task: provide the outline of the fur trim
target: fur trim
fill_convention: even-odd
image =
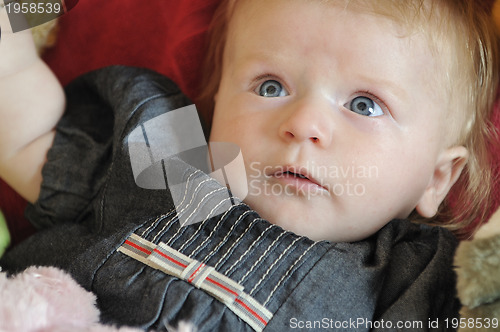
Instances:
[[[490,324],[492,318],[500,318],[500,301],[496,301],[496,302],[479,306],[473,309],[463,307],[460,313],[462,318],[482,319],[480,320],[476,320],[475,322],[481,321],[483,324],[486,323],[486,318],[490,318]],[[457,331],[464,332],[466,331],[471,332],[488,331],[492,331],[495,329],[492,327],[489,329],[482,327],[480,328],[475,326],[481,326],[478,324],[467,324],[465,328],[461,328]]]
[[[461,242],[457,250],[455,258],[455,263],[458,280],[457,285],[458,295],[463,304],[472,309],[484,304],[492,303],[496,301],[500,300],[500,234],[485,238],[481,238],[470,241],[465,241]]]

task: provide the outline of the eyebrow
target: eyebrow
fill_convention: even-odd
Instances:
[[[240,60],[240,65],[242,64],[246,66],[251,65],[260,64],[264,63],[273,65],[276,63],[282,63],[287,60],[287,57],[275,53],[259,51],[255,51],[249,54],[248,54]]]
[[[274,55],[268,54],[261,52],[256,53],[252,53],[251,56],[247,56],[241,59],[240,60],[237,67],[239,67],[238,70],[233,71],[240,76],[243,73],[247,73],[255,68],[268,67],[276,68],[278,64],[283,63],[285,59],[284,57],[279,57]],[[263,73],[260,77],[264,76]]]
[[[404,98],[408,97],[408,94],[406,90],[400,86],[395,82],[391,80],[382,79],[376,78],[372,78],[372,76],[361,76],[357,77],[364,82],[367,82],[371,86],[376,86],[381,87],[377,89],[377,91],[384,90],[384,94],[388,94],[397,99]]]

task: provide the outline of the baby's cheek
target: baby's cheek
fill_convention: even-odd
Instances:
[[[409,170],[399,172],[392,178],[388,178],[385,188],[385,196],[391,205],[389,206],[392,218],[406,218],[415,208],[424,193],[428,183],[428,179],[425,177],[422,169],[407,169]]]

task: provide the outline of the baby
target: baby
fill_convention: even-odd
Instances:
[[[245,159],[250,192],[245,201],[271,222],[315,240],[354,241],[366,238],[394,218],[407,218],[414,209],[423,218],[433,218],[469,159],[469,193],[463,200],[477,206],[470,198],[482,191],[475,185],[488,167],[483,161],[484,140],[476,140],[486,127],[484,122],[494,96],[497,70],[492,38],[468,21],[460,7],[468,3],[412,1],[403,4],[398,1],[328,1],[319,5],[295,1],[284,6],[280,1],[267,2],[265,12],[259,3],[246,1],[236,5],[228,1],[226,14],[232,18],[214,40],[213,50],[224,50],[220,64],[220,82],[211,82],[217,89],[206,94],[216,96],[210,140],[234,142],[241,147]],[[480,180],[481,187],[491,182]],[[290,190],[272,190],[280,186]]]
[[[68,87],[66,113],[60,121],[66,100],[55,78],[36,55],[27,35],[3,33],[0,45],[0,115],[0,176],[33,204],[27,212],[33,224],[49,230],[37,234],[5,257],[1,266],[14,271],[33,264],[55,265],[69,270],[80,283],[97,294],[104,321],[158,329],[185,319],[192,321],[201,330],[281,330],[288,328],[384,329],[402,328],[414,321],[420,329],[440,328],[457,312],[451,263],[455,242],[447,230],[407,222],[408,217],[460,231],[480,215],[488,196],[489,172],[486,150],[489,113],[496,93],[498,77],[497,44],[487,10],[474,1],[387,1],[223,0],[213,19],[204,90],[197,105],[210,127],[210,142],[232,142],[240,146],[246,168],[233,170],[241,182],[231,183],[231,193],[244,197],[245,202],[199,224],[179,228],[168,193],[141,190],[133,185],[126,135],[156,115],[190,104],[168,80],[143,69],[109,68],[86,75]],[[186,178],[199,186],[210,182],[186,165],[174,160],[163,167],[188,171]],[[445,199],[450,189],[462,177],[457,196],[462,204],[451,213]],[[218,189],[213,183],[204,192],[206,198]],[[358,326],[343,324],[351,318]],[[0,22],[5,32],[5,16]]]

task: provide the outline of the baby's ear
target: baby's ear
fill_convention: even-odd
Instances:
[[[468,152],[466,148],[462,146],[454,146],[443,151],[438,158],[434,171],[434,173],[428,185],[418,203],[416,207],[417,212],[424,218],[431,218],[437,213],[439,206],[446,196],[453,185],[458,179],[468,160]]]

